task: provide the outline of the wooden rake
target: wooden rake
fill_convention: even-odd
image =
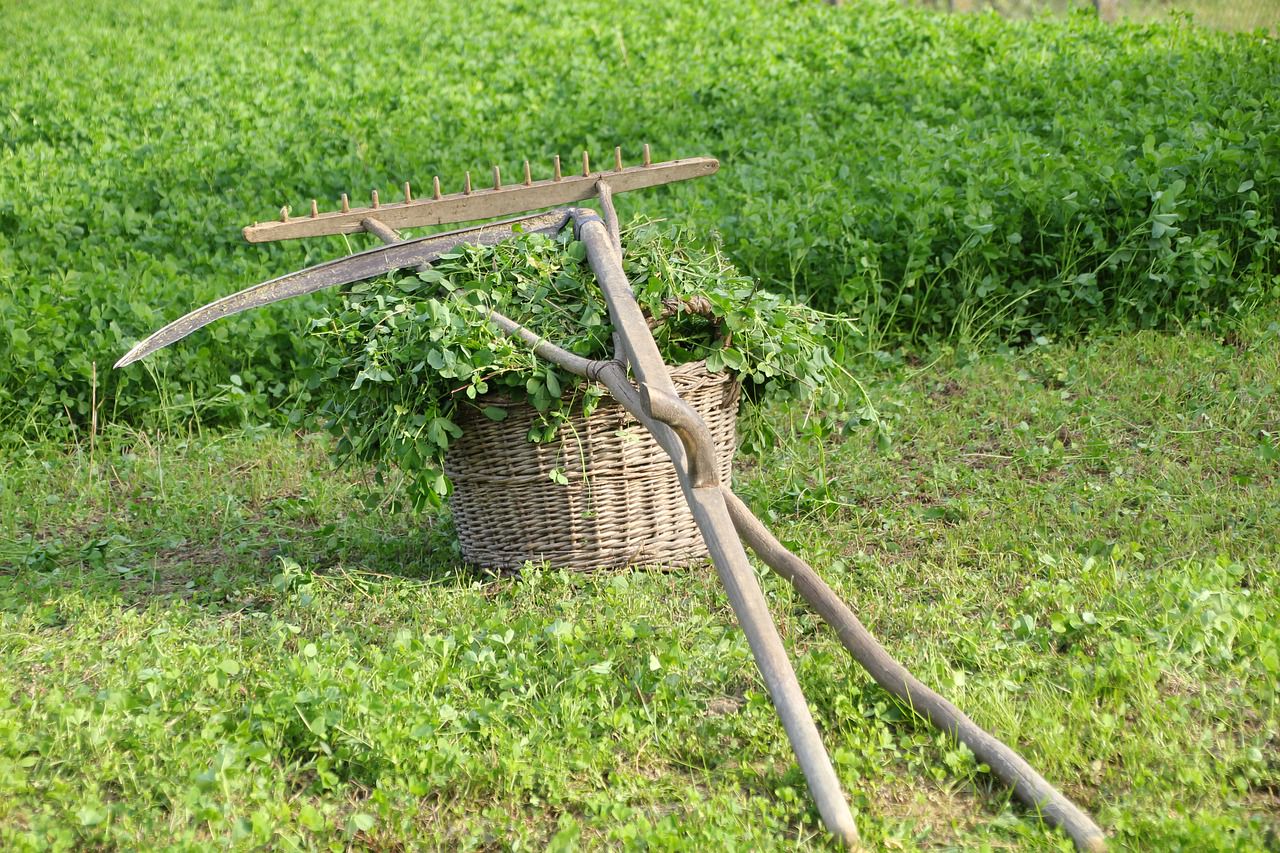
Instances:
[[[1099,851],[1106,848],[1104,832],[1011,748],[978,726],[950,702],[918,680],[884,649],[831,587],[806,562],[782,545],[729,487],[719,482],[714,441],[701,417],[679,397],[623,270],[621,238],[612,194],[713,174],[720,164],[711,157],[653,163],[646,144],[641,166],[624,167],[620,148],[614,150],[613,169],[593,172],[585,151],[580,175],[564,175],[557,155],[551,179],[534,181],[526,160],[522,182],[504,185],[498,166],[493,167],[493,188],[475,190],[467,173],[461,193],[442,195],[438,176],[429,198],[415,199],[407,182],[400,202],[382,204],[374,190],[369,207],[353,210],[344,194],[338,212],[320,213],[313,199],[308,216],[292,217],[285,206],[279,220],[245,227],[244,235],[251,243],[362,232],[376,235],[385,245],[263,282],[195,310],[147,337],[116,363],[120,368],[182,338],[216,319],[321,289],[367,279],[397,269],[425,268],[440,256],[463,244],[494,244],[520,233],[555,234],[571,223],[604,294],[620,350],[612,359],[590,360],[568,352],[494,310],[488,318],[504,334],[522,340],[538,355],[571,373],[601,383],[650,433],[671,458],[692,514],[700,530],[827,829],[847,848],[860,847],[855,822],[746,554],[744,543],[777,573],[784,577],[836,632],[845,647],[879,685],[928,722],[965,744],[1019,799],[1053,825],[1061,827],[1081,850]],[[402,239],[395,229],[479,220],[591,199],[598,201],[602,212],[573,206],[412,240]]]

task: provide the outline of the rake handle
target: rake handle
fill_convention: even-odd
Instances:
[[[725,590],[827,829],[847,848],[860,848],[857,827],[834,770],[739,536],[735,532],[721,488],[714,482],[696,485],[684,460],[694,457],[714,459],[714,446],[685,449],[678,430],[688,418],[701,423],[701,419],[680,400],[622,268],[612,235],[598,216],[592,211],[574,211],[575,225],[603,294],[625,355],[641,386],[641,395],[635,394],[620,363],[610,361],[596,373],[618,399],[628,398],[644,412],[647,427],[673,460],[689,509],[703,537]],[[651,407],[654,398],[662,399],[666,406]],[[664,414],[671,418],[677,428],[661,420]],[[702,423],[702,440],[711,442]]]
[[[827,756],[813,728],[814,743],[806,739],[812,720],[749,565],[744,576],[738,569],[742,540],[781,576],[785,578],[832,628],[851,655],[882,688],[906,704],[936,728],[964,743],[1024,804],[1040,813],[1049,824],[1061,827],[1080,850],[1099,853],[1107,848],[1103,830],[1011,748],[976,724],[956,706],[917,679],[881,645],[834,590],[806,562],[783,546],[728,487],[718,487],[720,503],[737,535],[728,538],[716,534],[723,521],[709,488],[693,488],[690,481],[691,443],[653,412],[653,388],[642,384],[639,392],[628,380],[625,367],[617,361],[586,360],[561,348],[495,311],[489,317],[506,334],[521,338],[540,356],[577,375],[602,382],[621,405],[642,423],[671,457],[691,507],[749,642],[828,828],[845,843],[856,847],[858,837],[851,818],[843,831],[839,811],[849,812],[836,781],[826,780],[820,767],[811,776],[806,762],[819,751],[823,760]],[[638,322],[627,309],[629,287],[610,272],[608,287],[597,269],[611,311],[615,300],[631,324]],[[602,260],[609,235],[579,228],[579,236]],[[638,342],[615,320],[625,350],[630,342],[643,354],[643,336]],[[793,693],[779,669],[790,673]],[[729,548],[718,548],[723,539],[733,542]],[[830,784],[840,804],[832,802]]]

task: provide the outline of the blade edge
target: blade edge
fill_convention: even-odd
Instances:
[[[365,279],[394,270],[428,264],[453,248],[467,244],[491,245],[513,236],[517,226],[525,225],[521,233],[555,234],[568,220],[567,212],[556,210],[381,246],[290,273],[249,287],[198,308],[167,324],[138,343],[115,363],[114,368],[122,368],[178,341],[220,319],[290,298]]]

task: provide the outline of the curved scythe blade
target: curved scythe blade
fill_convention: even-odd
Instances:
[[[444,254],[462,244],[491,245],[513,236],[518,226],[521,233],[556,234],[569,219],[566,211],[557,210],[386,245],[290,273],[275,279],[257,284],[197,309],[163,327],[136,345],[113,366],[119,368],[137,361],[155,351],[178,341],[216,320],[251,309],[334,286],[360,281],[394,270],[430,264]]]

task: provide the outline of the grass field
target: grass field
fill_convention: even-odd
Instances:
[[[784,403],[746,413],[744,437],[769,418],[780,438],[737,465],[736,488],[781,537],[822,572],[893,652],[1094,814],[1122,851],[1280,850],[1280,130],[1280,51],[1267,34],[1222,33],[1169,18],[1156,0],[1121,5],[1166,23],[1112,26],[1081,16],[936,15],[892,1],[585,4],[562,10],[525,2],[306,4],[149,0],[134,4],[10,4],[3,17],[14,60],[0,65],[0,850],[829,849],[800,772],[712,568],[569,575],[543,565],[501,578],[462,566],[445,513],[406,514],[406,488],[359,467],[335,470],[316,415],[318,346],[309,321],[335,303],[318,296],[221,322],[127,372],[106,367],[143,334],[215,296],[366,244],[354,239],[246,248],[237,227],[318,197],[322,208],[439,174],[454,191],[467,171],[548,174],[551,157],[652,143],[658,159],[709,153],[723,162],[716,178],[625,198],[620,208],[691,226],[766,288],[857,316],[847,428],[824,432]],[[971,754],[885,696],[778,577],[760,576],[863,832],[873,849],[1068,850],[1071,844],[1010,798]],[[1245,5],[1195,0],[1202,23],[1247,28]]]
[[[389,513],[369,481],[329,469],[324,438],[262,430],[154,435],[117,427],[67,448],[32,443],[11,452],[0,480],[0,840],[7,849],[131,848],[304,849],[567,849],[622,846],[653,849],[822,849],[827,845],[774,713],[711,570],[573,576],[531,568],[521,579],[497,579],[459,569],[444,519]],[[1280,579],[1280,389],[1280,323],[1260,319],[1226,335],[1146,333],[974,358],[952,353],[934,364],[863,368],[893,445],[878,451],[867,427],[826,443],[797,439],[737,473],[738,491],[826,575],[889,647],[1094,813],[1123,850],[1266,850],[1280,843]],[[864,833],[879,849],[1067,849],[1069,845],[1015,803],[956,745],[909,717],[852,665],[834,639],[774,575],[762,579]]]

